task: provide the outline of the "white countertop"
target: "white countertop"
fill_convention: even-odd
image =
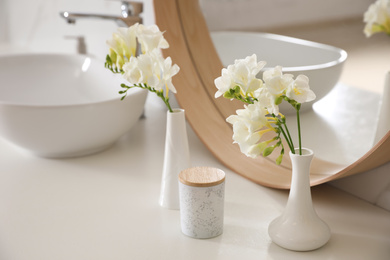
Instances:
[[[283,249],[272,243],[267,232],[268,224],[282,212],[288,196],[288,191],[275,190],[257,185],[227,169],[216,160],[188,126],[189,142],[193,166],[212,166],[222,168],[226,173],[224,234],[215,238],[199,240],[187,237],[180,232],[180,211],[161,208],[158,203],[162,170],[165,132],[165,111],[150,102],[157,100],[148,98],[145,115],[134,128],[112,147],[105,151],[94,155],[79,158],[54,160],[35,157],[7,143],[0,141],[0,259],[4,260],[101,259],[119,260],[124,259],[267,259],[384,259],[390,259],[390,212],[384,210],[326,184],[312,188],[313,201],[318,214],[332,229],[331,239],[323,248],[309,252],[294,252]]]

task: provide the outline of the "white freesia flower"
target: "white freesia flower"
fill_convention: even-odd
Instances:
[[[280,66],[276,66],[275,68],[264,71],[263,75],[263,79],[268,90],[272,95],[277,96],[284,94],[287,88],[291,83],[293,80],[293,75],[289,74],[283,74],[282,71],[282,67]]]
[[[309,102],[315,100],[316,96],[309,86],[309,79],[307,76],[303,75],[299,75],[288,87],[286,91],[286,95],[289,99],[293,99],[299,103]]]
[[[117,68],[121,69],[125,62],[125,61],[122,55],[118,55],[118,52],[122,52],[121,49],[122,48],[118,46],[115,41],[113,41],[111,46],[109,50],[109,54],[108,56],[110,57],[111,61]]]
[[[380,32],[384,32],[390,35],[390,0],[377,0],[375,3],[371,4],[367,10],[364,15],[364,21],[366,24],[364,30],[365,36],[369,37],[373,34]]]
[[[159,85],[164,86],[174,93],[176,93],[176,90],[173,84],[172,83],[172,77],[176,75],[179,71],[180,70],[179,66],[175,64],[173,65],[172,66],[172,61],[170,57],[169,57],[165,59],[161,65],[160,63],[161,69],[161,78],[160,80],[161,84]]]
[[[232,88],[236,87],[235,86],[235,84],[226,68],[223,68],[221,73],[222,75],[214,80],[214,83],[218,90],[215,94],[215,98],[217,98],[224,94]]]
[[[113,35],[111,39],[106,42],[110,48],[110,57],[113,63],[116,64],[118,68],[122,68],[122,65],[130,60],[130,57],[136,56],[137,46],[137,38],[138,42],[141,46],[143,53],[149,53],[156,49],[161,49],[170,47],[168,43],[163,36],[163,34],[156,25],[146,26],[145,25],[136,23],[128,28],[124,28],[120,27]]]
[[[128,28],[124,28],[120,27],[117,30],[117,34],[122,41],[121,40],[123,51],[123,55],[130,59],[131,56],[135,56],[136,52],[137,44],[136,37],[137,25]]]
[[[122,46],[124,45],[120,42],[122,41],[118,35],[114,33],[112,39],[107,41],[107,43],[109,46],[109,56],[113,64],[115,64],[117,68],[122,68],[122,67],[125,62],[123,56],[124,51]]]
[[[234,65],[227,66],[227,69],[234,83],[239,86],[244,94],[245,95],[256,90],[261,87],[263,82],[259,79],[255,77],[266,64],[264,61],[257,62],[257,58],[256,54],[251,55],[253,56],[249,56],[244,59],[236,59]]]
[[[179,72],[179,68],[176,64],[172,66],[172,61],[170,57],[164,59],[159,50],[156,49],[150,53],[143,54],[138,57],[131,57],[129,62],[123,66],[124,73],[123,77],[133,85],[137,84],[144,83],[158,91],[162,91],[165,87],[175,93],[176,93],[176,89],[172,83],[172,77]]]
[[[255,147],[261,138],[263,133],[262,129],[265,127],[272,128],[268,122],[266,117],[267,111],[258,103],[254,104],[250,104],[243,109],[236,110],[237,115],[231,115],[225,120],[233,125],[233,137],[234,143],[237,143],[239,145],[241,152],[248,156],[253,158],[259,155],[256,151]]]
[[[136,26],[132,26],[134,27],[125,28],[121,28],[121,27],[117,29],[117,32],[113,33],[113,38],[107,41],[108,46],[109,44],[110,50],[115,52],[118,58],[122,58],[122,61],[125,62],[123,59],[125,57],[129,60],[131,56],[135,56],[137,46],[136,35]]]
[[[124,72],[123,77],[125,79],[132,84],[138,84],[143,81],[142,80],[144,77],[143,73],[139,66],[138,67],[139,60],[135,57],[131,57],[129,62],[124,65],[123,68]]]
[[[229,65],[226,69],[222,69],[221,77],[218,77],[214,82],[218,90],[215,95],[216,98],[224,94],[229,90],[235,88],[233,87],[239,86],[244,96],[262,87],[263,83],[261,79],[256,78],[256,76],[265,65],[266,63],[263,61],[257,62],[257,57],[254,53],[252,56],[249,56],[244,59],[237,59],[233,65]]]
[[[279,113],[279,106],[275,104],[275,96],[271,94],[269,90],[266,87],[262,86],[264,87],[260,88],[254,92],[254,98],[256,98],[260,104],[266,108],[270,114],[278,115]]]
[[[137,28],[137,36],[143,53],[147,53],[153,51],[153,50],[158,48],[163,49],[169,48],[169,44],[168,43],[163,36],[163,32],[160,31],[157,25],[153,25],[147,26],[140,24]]]
[[[156,62],[151,55],[145,54],[138,57],[131,57],[129,62],[123,66],[124,73],[123,77],[129,82],[134,85],[136,84],[145,83],[153,87],[158,84],[158,78],[155,73],[157,68]]]
[[[112,37],[111,39],[106,41],[106,42],[109,47],[111,51],[112,49],[115,53],[122,54],[123,52],[122,45],[120,37],[117,33],[113,33]]]
[[[283,75],[282,71],[282,67],[280,66],[273,67],[275,68],[265,70],[263,74],[263,80],[266,82],[275,77],[279,77]]]

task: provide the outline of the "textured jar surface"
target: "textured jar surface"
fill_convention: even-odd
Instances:
[[[179,182],[180,196],[180,202],[181,228],[183,233],[188,236],[196,238],[210,238],[222,234],[223,230],[224,202],[224,195],[225,181],[217,185],[208,187],[200,187],[190,186]]]

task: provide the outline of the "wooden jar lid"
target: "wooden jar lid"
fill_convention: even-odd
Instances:
[[[180,172],[179,177],[180,182],[184,184],[189,186],[200,187],[208,187],[217,185],[225,181],[225,173],[221,169],[210,167],[192,167],[194,168],[189,168]]]

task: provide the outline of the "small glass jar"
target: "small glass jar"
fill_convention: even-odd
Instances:
[[[207,167],[193,167],[180,172],[179,177],[180,210],[181,226],[181,230],[186,235],[195,238],[210,238],[222,234],[223,230],[224,206],[225,172],[217,168]]]

